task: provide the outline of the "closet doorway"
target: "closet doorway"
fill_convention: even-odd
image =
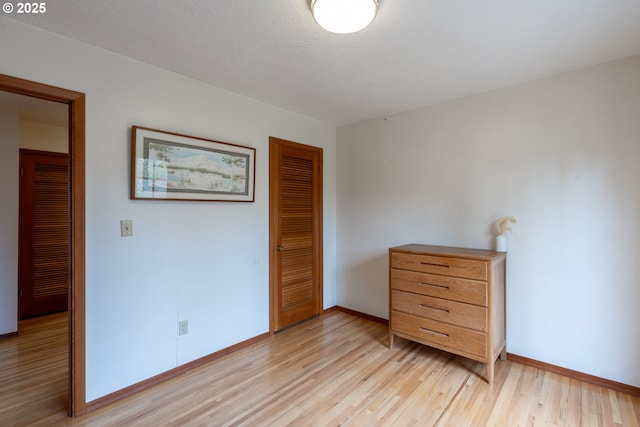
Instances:
[[[68,310],[68,295],[70,279],[69,212],[69,174],[67,153],[48,152],[20,148],[19,255],[19,304],[18,311],[20,320]]]
[[[323,150],[319,148],[271,137],[269,141],[270,211],[270,332],[273,333],[321,314],[323,310],[323,202]]]

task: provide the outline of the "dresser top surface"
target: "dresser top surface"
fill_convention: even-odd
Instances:
[[[464,258],[486,260],[494,260],[505,257],[507,253],[489,250],[469,248],[465,248],[441,246],[418,244],[409,244],[390,248],[390,252],[399,252],[431,255],[460,257]]]

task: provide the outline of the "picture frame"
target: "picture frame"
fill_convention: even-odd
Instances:
[[[255,202],[255,148],[138,126],[132,126],[131,157],[131,180],[130,199],[159,200]]]

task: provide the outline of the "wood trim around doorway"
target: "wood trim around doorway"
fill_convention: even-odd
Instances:
[[[69,416],[78,416],[86,412],[85,337],[85,94],[57,87],[0,74],[0,91],[9,92],[62,103],[69,105],[69,155],[70,167],[71,231],[70,265],[71,289],[69,293]]]

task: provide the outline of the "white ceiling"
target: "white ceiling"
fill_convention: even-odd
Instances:
[[[261,101],[336,125],[352,123],[543,77],[640,53],[640,0],[380,0],[379,14],[369,28],[351,35],[339,35],[326,32],[317,26],[310,13],[309,0],[55,0],[46,3],[47,11],[41,15],[10,15],[10,17]]]

